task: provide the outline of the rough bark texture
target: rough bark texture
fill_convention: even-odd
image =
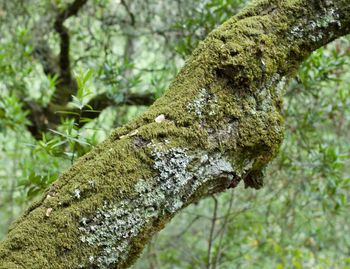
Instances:
[[[242,179],[247,187],[261,188],[264,167],[276,154],[283,137],[283,120],[280,113],[284,85],[287,79],[313,50],[350,31],[350,4],[348,0],[323,1],[317,0],[277,0],[271,1],[258,1],[211,33],[194,52],[165,94],[143,115],[124,127],[116,130],[108,139],[91,152],[81,158],[52,185],[39,202],[32,206],[12,227],[7,239],[0,244],[0,268],[126,268],[134,262],[152,235],[160,230],[180,209],[206,196],[236,186]]]

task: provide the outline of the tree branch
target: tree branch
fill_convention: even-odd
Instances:
[[[110,137],[92,151],[81,158],[52,185],[38,202],[30,207],[24,215],[12,226],[7,239],[0,244],[0,268],[127,268],[136,260],[146,243],[181,209],[198,200],[236,185],[240,181],[244,181],[247,187],[259,188],[262,184],[261,176],[264,168],[276,154],[283,139],[283,119],[281,115],[281,101],[285,79],[292,75],[302,61],[313,51],[338,37],[350,33],[350,5],[348,0],[321,1],[313,0],[264,0],[257,2],[213,31],[192,55],[162,98],[158,99],[144,114],[125,126],[114,131]]]
[[[68,29],[64,26],[64,22],[70,17],[77,15],[80,9],[86,4],[87,0],[76,0],[64,10],[56,16],[54,23],[54,28],[60,39],[60,51],[57,57],[48,45],[47,41],[39,38],[40,43],[36,45],[33,54],[39,61],[43,65],[44,74],[58,77],[57,87],[59,92],[56,96],[56,103],[61,104],[67,104],[71,99],[71,95],[74,95],[77,89],[76,82],[72,77],[70,62],[70,38]]]
[[[60,39],[60,53],[56,57],[47,43],[44,39],[36,47],[34,51],[34,56],[39,60],[43,67],[44,73],[49,76],[58,76],[58,81],[56,87],[57,89],[54,98],[47,107],[42,107],[32,101],[25,101],[25,109],[30,111],[28,118],[32,124],[28,127],[33,136],[38,139],[41,139],[41,133],[49,128],[54,130],[60,123],[60,118],[57,114],[57,111],[77,112],[66,106],[71,99],[71,96],[75,94],[77,89],[77,82],[72,78],[69,52],[70,44],[69,31],[64,25],[65,20],[76,15],[79,11],[87,2],[87,0],[76,0],[64,10],[58,14],[54,23],[54,28],[59,35]],[[152,94],[142,94],[126,93],[123,100],[124,101],[117,104],[105,94],[94,97],[89,104],[97,111],[101,111],[107,107],[113,105],[140,105],[149,106],[154,102],[155,98]],[[135,26],[135,17],[124,0],[121,3],[126,10],[131,22],[131,26]],[[96,118],[100,113],[88,113],[84,112],[83,117]],[[128,39],[126,50],[127,52],[125,57],[129,58],[132,48]]]
[[[80,113],[77,109],[72,108],[68,106],[63,106],[52,103],[50,103],[46,108],[32,101],[24,101],[24,109],[30,111],[28,117],[31,123],[28,127],[28,129],[34,138],[38,139],[42,139],[42,133],[50,129],[56,130],[57,126],[61,124],[61,118],[59,114],[60,111]],[[94,112],[92,114],[88,109],[83,111],[81,117],[85,118],[94,119],[98,117],[101,111],[110,106],[121,106],[125,105],[144,106],[151,106],[155,100],[155,96],[150,93],[143,93],[139,94],[135,93],[126,93],[122,101],[118,102],[112,99],[105,92],[92,98],[87,105],[88,107],[92,107]],[[67,118],[75,118],[74,114],[69,113],[64,116]],[[83,127],[86,123],[80,123],[79,128]]]
[[[70,42],[69,31],[64,25],[65,20],[72,16],[75,16],[81,8],[88,0],[76,0],[70,5],[56,17],[54,24],[54,28],[58,34],[60,38],[60,52],[59,56],[60,78],[63,88],[59,94],[59,98],[55,101],[60,104],[66,104],[71,99],[71,95],[75,93],[77,88],[76,83],[72,78],[70,63],[70,54],[69,56],[70,48]]]

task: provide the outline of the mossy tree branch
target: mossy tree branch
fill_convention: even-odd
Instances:
[[[12,227],[7,238],[0,246],[0,268],[126,268],[133,263],[153,234],[159,231],[179,210],[202,198],[235,186],[242,180],[247,187],[261,188],[264,168],[276,154],[283,139],[283,119],[280,113],[284,85],[288,77],[292,76],[300,63],[313,51],[338,37],[350,33],[350,4],[348,0],[321,1],[317,0],[265,0],[256,2],[212,32],[200,45],[188,60],[163,97],[157,100],[147,112],[127,125],[114,131],[110,137],[92,151],[81,158],[48,189],[40,201],[33,205]]]

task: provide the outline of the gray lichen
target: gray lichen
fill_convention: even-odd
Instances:
[[[192,196],[209,181],[218,177],[225,178],[228,186],[233,178],[235,173],[234,169],[228,160],[219,153],[211,154],[204,152],[197,152],[193,153],[181,148],[177,148],[165,149],[165,144],[157,144],[150,145],[152,149],[151,153],[154,160],[153,168],[156,172],[154,179],[146,179],[140,178],[135,186],[135,197],[131,198],[127,198],[115,204],[105,203],[102,208],[98,209],[94,215],[90,217],[83,217],[80,222],[80,229],[81,233],[80,240],[84,243],[101,249],[99,256],[90,256],[87,264],[93,265],[99,268],[107,268],[112,264],[116,263],[125,257],[128,251],[128,245],[133,238],[137,237],[146,223],[151,223],[154,219],[168,215],[172,215],[184,206],[188,198]],[[213,192],[208,185],[208,193]]]
[[[90,255],[88,264],[92,264],[100,268],[106,268],[120,260],[127,250],[127,247],[130,240],[139,233],[141,227],[144,223],[143,213],[142,208],[135,208],[130,205],[132,205],[131,201],[125,200],[114,205],[107,203],[104,204],[102,208],[98,209],[94,216],[89,218],[82,218],[80,224],[80,230],[82,234],[80,238],[81,242],[102,249],[100,254],[95,257]]]
[[[177,194],[180,190],[188,181],[193,175],[188,171],[187,172],[187,167],[190,162],[193,159],[187,155],[184,149],[178,148],[174,148],[164,152],[156,150],[153,151],[154,158],[155,160],[154,167],[159,173],[157,180],[160,185],[160,189],[167,194]]]
[[[81,198],[81,193],[80,189],[76,188],[77,189],[74,189],[72,194],[74,198],[79,199]]]
[[[88,183],[90,186],[90,187],[95,188],[96,186],[96,181],[94,180],[89,180]]]
[[[281,96],[283,96],[285,92],[287,82],[287,78],[286,77],[282,77],[277,84],[275,88],[276,95]]]
[[[200,92],[197,98],[192,101],[194,102],[189,103],[187,107],[188,111],[190,112],[194,112],[198,118],[202,118],[203,116],[203,112],[206,105],[207,104],[208,94],[207,90],[204,87]]]
[[[159,174],[156,178],[157,186],[165,195],[165,211],[173,213],[180,209],[185,201],[187,201],[189,197],[193,196],[199,188],[203,187],[207,182],[218,177],[225,177],[229,183],[233,178],[236,172],[235,170],[227,158],[223,155],[219,153],[197,152],[187,152],[186,149],[174,148],[163,151],[162,149],[154,148],[153,153],[155,162],[154,167],[158,172]]]
[[[328,7],[323,9],[323,14],[316,17],[311,20],[308,20],[307,23],[300,23],[296,25],[291,28],[291,34],[296,38],[303,38],[307,37],[314,42],[319,42],[326,35],[322,29],[326,29],[329,25],[334,24],[341,27],[339,12],[331,3],[325,3]]]

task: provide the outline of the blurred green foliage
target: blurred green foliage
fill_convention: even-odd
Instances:
[[[32,101],[45,107],[60,94],[56,90],[60,81],[57,76],[44,74],[45,65],[34,53],[45,42],[57,54],[59,50],[59,38],[52,28],[53,18],[73,1],[59,1],[19,0],[0,3],[0,149],[0,238],[4,237],[10,223],[50,184],[78,157],[86,153],[109,134],[112,129],[121,125],[146,109],[143,105],[124,105],[131,93],[153,94],[159,97],[189,54],[209,32],[239,10],[248,1],[207,0],[185,1],[166,1],[146,0],[123,1],[99,0],[89,1],[76,16],[65,21],[71,35],[70,59],[77,88],[68,109],[57,112],[60,123],[56,129],[48,129],[36,140],[27,129],[35,123],[29,118]],[[348,218],[350,196],[350,37],[344,37],[313,53],[300,68],[297,77],[290,82],[286,92],[284,111],[286,129],[285,140],[277,159],[269,166],[263,190],[242,190],[243,186],[216,197],[207,199],[184,210],[151,242],[134,268],[206,268],[210,269],[241,268],[350,268],[350,224]],[[100,93],[106,93],[112,105],[107,106],[97,118],[84,116],[84,112],[99,113],[88,102]]]

